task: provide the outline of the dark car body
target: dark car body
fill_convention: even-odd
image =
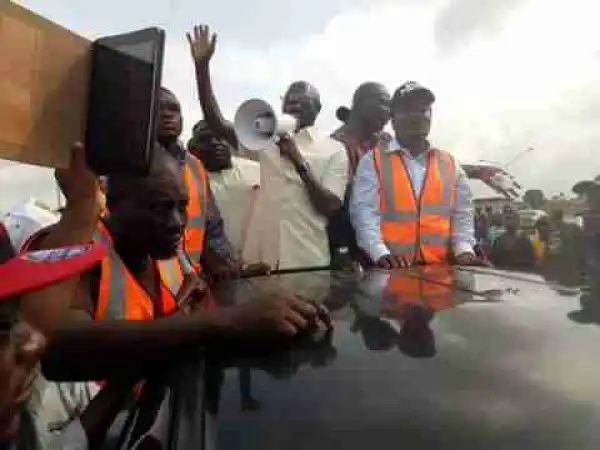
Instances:
[[[210,351],[205,364],[205,447],[226,450],[262,449],[446,449],[600,449],[600,328],[598,324],[598,297],[588,289],[559,287],[538,275],[501,272],[492,269],[440,267],[358,274],[323,271],[244,280],[224,286],[215,296],[232,301],[245,301],[268,290],[284,288],[329,305],[336,325],[330,335],[316,330],[278,347],[223,349]],[[413,308],[430,310],[432,317],[417,319],[416,326],[411,325],[411,312]]]

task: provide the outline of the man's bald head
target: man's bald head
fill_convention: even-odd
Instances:
[[[288,88],[283,99],[282,109],[284,113],[296,117],[300,123],[300,128],[311,126],[315,123],[316,119],[322,108],[320,95],[318,90],[310,83],[306,81],[295,81]]]
[[[390,107],[391,97],[389,92],[381,83],[373,82],[365,82],[358,87],[353,96],[351,113],[352,121],[366,133],[374,133],[380,131],[388,121],[390,117]]]
[[[392,100],[389,92],[382,83],[374,82],[365,82],[358,87],[353,94],[352,105],[353,108],[362,106],[364,104],[369,101],[370,98],[375,97],[387,98],[388,102]]]
[[[320,94],[317,88],[309,82],[305,81],[296,81],[291,83],[287,90],[286,94],[292,91],[304,93],[307,96],[320,102]]]
[[[107,185],[107,204],[110,212],[109,219],[111,229],[118,239],[127,243],[128,248],[135,247],[136,252],[158,259],[173,257],[180,242],[186,222],[186,212],[188,197],[181,165],[177,160],[165,151],[159,151],[154,154],[149,174],[145,176],[121,175],[110,175]]]

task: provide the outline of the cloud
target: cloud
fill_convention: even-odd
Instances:
[[[321,32],[259,48],[249,47],[222,34],[213,66],[213,79],[224,110],[231,116],[239,103],[248,97],[261,96],[277,104],[286,84],[295,79],[309,79],[322,91],[324,106],[320,125],[329,130],[336,125],[333,112],[338,105],[349,102],[354,88],[365,80],[381,81],[391,89],[408,79],[415,79],[431,87],[437,95],[433,141],[464,159],[486,159],[506,162],[531,145],[536,150],[517,159],[511,169],[528,186],[540,187],[551,192],[568,190],[576,179],[600,172],[600,163],[590,158],[590,150],[600,144],[600,136],[596,124],[600,118],[600,42],[594,5],[586,0],[510,0],[502,4],[469,0],[387,3],[339,14],[331,19]],[[179,78],[178,84],[190,86],[192,76]],[[168,50],[181,53],[182,44],[173,43]]]
[[[455,153],[459,158],[471,160],[484,159],[506,162],[531,145],[536,151],[523,155],[510,168],[527,187],[541,187],[550,193],[569,190],[574,181],[600,173],[600,163],[592,155],[600,143],[600,32],[596,22],[600,7],[587,0],[506,0],[502,2],[485,2],[478,0],[407,1],[347,2],[353,6],[346,9],[332,8],[328,21],[316,12],[308,33],[298,33],[299,27],[292,27],[287,35],[277,23],[276,41],[246,39],[237,29],[220,29],[218,48],[212,66],[214,87],[224,112],[230,117],[241,102],[250,97],[262,97],[278,105],[285,87],[294,79],[306,79],[318,86],[323,98],[324,107],[319,126],[328,131],[338,125],[333,112],[340,104],[349,104],[354,87],[367,80],[381,81],[391,89],[410,79],[417,80],[434,90],[437,97],[434,113],[433,143]],[[197,101],[193,69],[183,32],[169,29],[163,82],[181,98],[189,127],[202,116]],[[277,18],[265,13],[252,18],[267,32]],[[177,4],[178,21],[193,9],[194,2],[179,0]],[[311,21],[307,12],[298,21]],[[222,4],[223,11],[235,6]]]
[[[526,0],[504,0],[500,2],[488,2],[477,0],[450,0],[443,5],[436,17],[434,27],[434,35],[440,56],[460,48],[461,43],[473,39],[475,34],[493,34],[502,29],[506,20],[516,7],[524,4]]]

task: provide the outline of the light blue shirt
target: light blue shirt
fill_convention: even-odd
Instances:
[[[381,237],[381,221],[379,181],[375,170],[373,152],[368,152],[359,162],[353,183],[349,211],[352,224],[355,230],[358,244],[370,257],[374,261],[378,261],[381,257],[391,253]],[[475,244],[472,193],[465,174],[460,165],[456,164],[457,173],[456,190],[456,204],[452,216],[452,246],[456,255],[466,252],[472,252]],[[415,195],[418,200],[425,177],[427,157],[427,152],[421,154],[414,158],[408,150],[402,148],[397,141],[392,141],[385,152],[398,152],[402,157],[415,190]]]

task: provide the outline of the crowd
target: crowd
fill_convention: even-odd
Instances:
[[[479,247],[495,267],[525,271],[535,271],[554,279],[558,273],[578,281],[586,272],[586,258],[592,254],[593,247],[586,249],[586,232],[574,220],[566,221],[561,210],[552,211],[548,213],[538,211],[533,218],[522,215],[515,207],[508,206],[500,213],[495,213],[488,209],[475,208],[475,236]],[[587,224],[591,223],[588,217]]]
[[[307,81],[292,82],[283,97],[281,111],[296,118],[297,130],[278,139],[278,151],[251,152],[241,147],[231,122],[223,117],[213,90],[209,71],[217,40],[204,25],[188,35],[204,120],[195,123],[187,146],[180,142],[183,120],[179,99],[168,89],[161,89],[155,157],[148,176],[112,175],[100,181],[86,166],[82,147],[74,146],[71,168],[56,170],[56,177],[67,201],[60,215],[16,240],[0,226],[0,448],[87,448],[101,443],[113,419],[136,390],[143,371],[179,357],[189,345],[291,337],[309,327],[327,329],[332,326],[327,309],[293,292],[273,291],[256,301],[221,307],[211,292],[211,286],[244,276],[266,274],[277,270],[333,267],[347,270],[425,266],[449,262],[460,265],[521,264],[514,251],[532,267],[539,255],[552,253],[551,233],[556,223],[540,223],[538,244],[520,239],[516,214],[506,211],[502,236],[492,240],[481,211],[475,218],[472,195],[465,173],[452,155],[428,142],[435,94],[417,82],[406,82],[391,94],[380,83],[366,82],[357,88],[350,107],[337,109],[342,126],[327,136],[314,127],[322,107],[318,89]],[[48,378],[98,380],[103,382],[59,383],[44,380]],[[592,236],[595,209],[586,222]],[[394,136],[382,130],[390,120]],[[594,182],[583,190],[595,191]]]

